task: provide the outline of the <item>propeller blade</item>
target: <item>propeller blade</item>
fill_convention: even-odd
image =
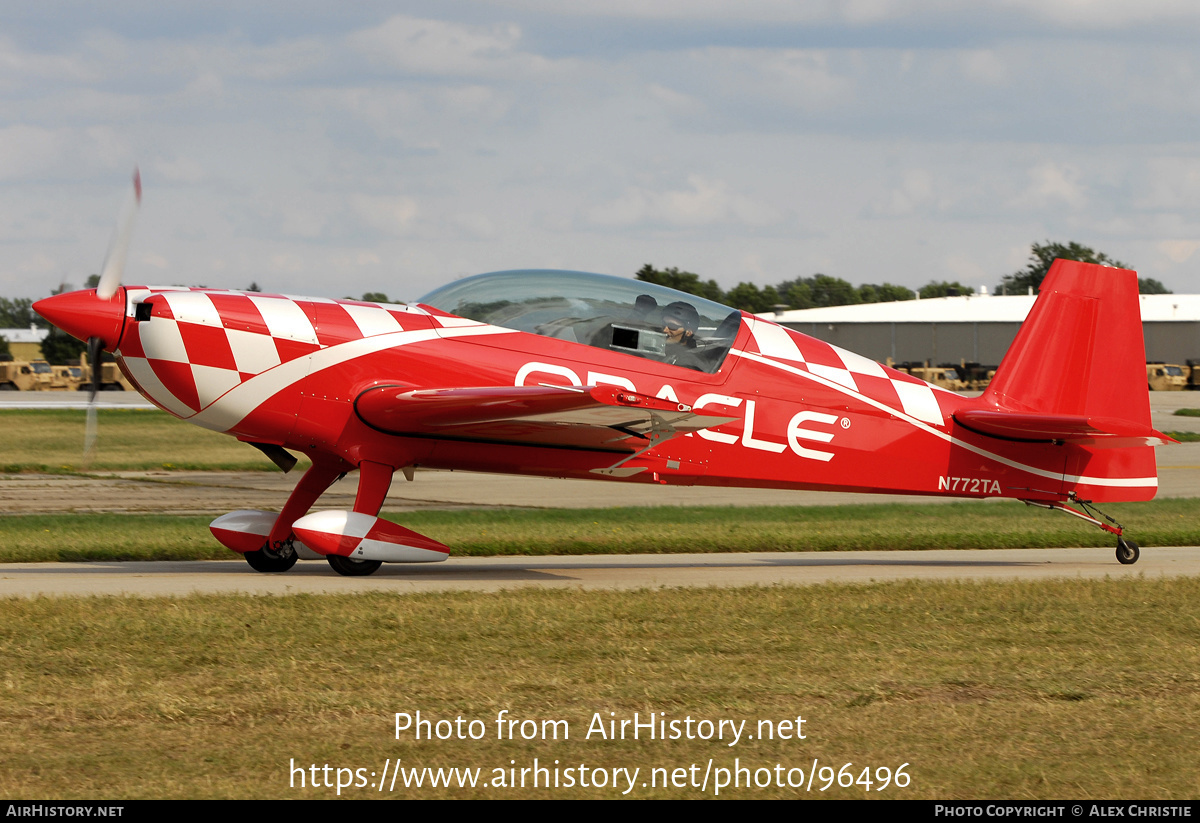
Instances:
[[[127,201],[114,232],[100,277],[96,292],[98,297],[106,300],[112,297],[120,285],[129,244],[133,230],[135,217],[141,198],[141,184],[140,171],[135,168],[133,179],[134,195],[132,199]]]
[[[104,343],[100,337],[93,336],[88,338],[87,345],[87,353],[88,361],[91,371],[91,382],[89,403],[86,414],[84,452],[81,465],[84,470],[88,469],[95,455],[98,434],[96,400],[97,394],[101,384],[102,375],[101,371],[102,367],[101,358]]]
[[[88,361],[91,371],[91,385],[89,402],[94,405],[102,380],[101,370],[101,355],[104,343],[100,337],[88,337],[87,346]]]
[[[95,403],[91,402],[87,408],[86,415],[85,438],[84,451],[81,468],[84,470],[88,469],[95,455],[97,440],[97,409]]]

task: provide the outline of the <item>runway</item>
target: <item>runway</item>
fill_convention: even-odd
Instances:
[[[919,551],[582,556],[526,558],[453,558],[438,564],[386,564],[371,577],[349,578],[336,575],[324,561],[304,561],[282,575],[254,573],[244,561],[33,563],[0,565],[0,597],[75,596],[102,595],[151,597],[241,593],[256,595],[335,594],[374,592],[413,593],[455,591],[494,592],[528,587],[624,590],[675,587],[806,585],[826,583],[865,583],[905,580],[1037,580],[1064,578],[1174,577],[1200,575],[1200,547],[1150,547],[1134,567],[1117,564],[1112,549],[944,550]]]

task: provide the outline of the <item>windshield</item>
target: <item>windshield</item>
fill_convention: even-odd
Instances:
[[[718,371],[739,329],[741,313],[726,306],[650,283],[602,275],[562,271],[523,270],[481,275],[457,281],[428,294],[418,302],[461,317],[520,331],[567,340],[710,373]]]

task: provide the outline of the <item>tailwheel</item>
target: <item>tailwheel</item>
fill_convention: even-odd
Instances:
[[[1130,565],[1136,563],[1140,556],[1140,550],[1138,545],[1132,541],[1128,541],[1123,538],[1118,538],[1116,553],[1116,557],[1119,563],[1126,565]]]
[[[1089,501],[1079,499],[1072,491],[1068,496],[1071,501],[1079,505],[1084,511],[1076,510],[1059,501],[1044,501],[1022,500],[1028,505],[1060,511],[1078,518],[1097,526],[1101,529],[1117,536],[1116,558],[1120,564],[1131,565],[1137,562],[1140,556],[1139,545],[1123,537],[1124,527],[1108,515],[1100,511]],[[1108,523],[1101,521],[1099,517],[1103,517]]]
[[[298,561],[298,556],[290,541],[282,544],[278,550],[272,549],[265,545],[257,551],[245,552],[243,556],[251,567],[256,571],[266,573],[280,573],[288,571]]]
[[[326,558],[331,568],[339,574],[345,576],[366,576],[372,574],[380,568],[383,562],[376,560],[356,560],[342,556],[330,554]]]

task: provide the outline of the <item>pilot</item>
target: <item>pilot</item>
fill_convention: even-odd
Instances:
[[[665,307],[662,313],[663,330],[667,338],[667,347],[664,359],[667,363],[693,368],[699,368],[692,350],[697,348],[695,334],[699,325],[699,316],[695,307],[685,301],[676,301]]]

